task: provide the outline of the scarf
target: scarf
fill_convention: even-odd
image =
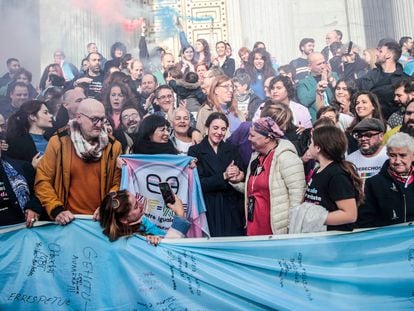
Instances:
[[[109,142],[108,135],[105,129],[103,127],[97,141],[92,144],[85,139],[82,135],[80,131],[79,126],[74,119],[68,122],[70,129],[70,137],[75,149],[76,153],[80,158],[86,162],[94,162],[99,161],[102,155],[102,151],[105,149]]]
[[[251,94],[250,89],[247,93],[243,94],[236,94],[235,97],[238,102],[246,102],[250,101],[250,98]]]
[[[2,163],[5,173],[9,181],[13,191],[14,192],[19,203],[19,205],[22,210],[23,211],[30,197],[30,193],[27,182],[24,176],[20,175],[12,166],[12,165],[7,162],[3,160]]]
[[[412,165],[410,172],[406,175],[404,176],[396,174],[389,166],[387,170],[390,176],[396,181],[404,184],[405,186],[405,188],[408,188],[406,187],[414,182],[414,168]]]

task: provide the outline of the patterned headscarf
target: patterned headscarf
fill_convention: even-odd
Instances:
[[[264,117],[259,119],[255,122],[253,124],[255,131],[264,136],[275,140],[283,137],[284,133],[279,127],[273,119],[269,117]]]

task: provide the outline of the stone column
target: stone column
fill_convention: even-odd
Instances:
[[[233,50],[233,54],[232,55],[236,62],[236,67],[237,69],[240,63],[240,59],[238,56],[238,49],[244,45],[243,38],[243,29],[244,19],[242,23],[240,1],[236,0],[227,0],[226,3],[227,14],[228,26],[228,41],[231,45]]]
[[[414,36],[414,19],[412,15],[414,11],[414,0],[392,0],[392,6],[393,20],[396,40],[398,41],[400,37],[405,36]]]
[[[345,0],[346,11],[347,21],[349,36],[349,40],[353,41],[357,45],[363,50],[367,48],[365,31],[364,30],[364,19],[363,8],[361,0]]]
[[[241,44],[251,49],[256,41],[264,41],[269,52],[278,59],[279,64],[283,64],[287,62],[293,51],[295,44],[294,35],[294,31],[292,16],[292,1],[286,0],[264,0],[258,1],[244,0],[240,0],[240,12],[242,25],[240,36]]]

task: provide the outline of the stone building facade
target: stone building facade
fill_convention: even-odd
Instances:
[[[156,45],[167,46],[177,54],[179,49],[178,35],[175,26],[176,18],[180,17],[190,42],[195,42],[197,38],[205,38],[214,50],[214,43],[219,40],[230,42],[234,49],[233,54],[237,60],[237,49],[242,46],[252,47],[254,41],[264,41],[267,45],[268,49],[278,60],[280,64],[286,63],[299,54],[298,43],[302,37],[313,37],[316,41],[316,50],[321,50],[325,44],[325,33],[332,29],[340,29],[344,34],[344,42],[351,40],[363,48],[374,47],[380,38],[387,37],[399,38],[404,35],[413,35],[414,23],[411,14],[414,10],[414,0],[209,0],[99,0],[24,0],[14,1],[0,0],[0,23],[2,30],[0,34],[0,64],[4,64],[7,58],[14,56],[22,60],[23,65],[33,72],[34,78],[39,77],[43,68],[53,61],[53,51],[59,48],[63,49],[71,62],[78,66],[85,55],[87,42],[96,42],[101,52],[108,58],[110,45],[116,41],[123,41],[136,56],[139,36],[139,29],[127,26],[138,19],[145,18],[150,25],[148,40],[150,47]]]

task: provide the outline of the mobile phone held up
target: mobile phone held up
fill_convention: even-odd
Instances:
[[[160,182],[159,184],[159,188],[162,196],[165,203],[166,204],[170,203],[173,204],[175,203],[175,199],[174,194],[168,182]]]

